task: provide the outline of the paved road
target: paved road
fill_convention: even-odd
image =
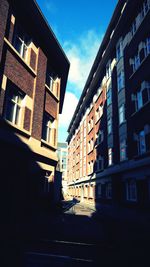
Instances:
[[[108,267],[112,266],[121,267],[146,267],[150,265],[149,256],[149,238],[143,235],[142,231],[135,230],[133,226],[132,227],[110,219],[98,216],[94,212],[90,207],[84,206],[77,202],[74,206],[64,212],[51,216],[47,215],[43,213],[34,220],[30,235],[30,240],[28,237],[24,243],[23,267],[75,267],[81,266],[92,267]]]

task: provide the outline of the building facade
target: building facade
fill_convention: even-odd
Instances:
[[[55,181],[55,171],[58,160],[56,151],[57,147],[58,117],[62,110],[65,91],[69,68],[69,62],[53,32],[41,12],[35,0],[20,1],[12,0],[2,0],[0,3],[0,80],[1,87],[0,92],[0,148],[1,158],[0,162],[1,178],[1,203],[5,203],[2,208],[3,220],[4,226],[8,223],[17,222],[17,224],[27,218],[27,214],[30,214],[44,204],[46,198],[53,202],[53,185]]]
[[[69,194],[80,199],[82,201],[93,203],[117,204],[125,206],[140,207],[148,207],[150,203],[150,95],[150,30],[149,26],[150,20],[150,0],[145,0],[129,1],[119,0],[115,9],[103,40],[101,44],[90,72],[78,104],[68,129],[68,178]]]
[[[62,192],[64,199],[67,195],[67,160],[68,150],[68,146],[67,142],[58,142],[58,151],[57,149],[58,157],[58,169],[62,174]]]

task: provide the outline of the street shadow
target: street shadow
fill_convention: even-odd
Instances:
[[[1,215],[0,226],[1,231],[0,238],[2,256],[0,260],[1,266],[15,266],[22,267],[22,259],[24,243],[24,240],[32,239],[37,232],[36,231],[37,224],[40,224],[40,220],[42,220],[42,211],[48,213],[50,208],[48,202],[51,197],[45,191],[45,174],[37,162],[37,155],[23,142],[18,137],[15,133],[13,128],[9,125],[0,117],[0,151],[1,155],[0,166],[0,176],[1,180],[0,195],[0,200],[1,206],[0,211]],[[43,231],[38,227],[39,233]]]

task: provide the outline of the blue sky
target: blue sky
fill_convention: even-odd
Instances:
[[[93,63],[95,57],[108,25],[118,0],[56,0],[36,0],[49,24],[51,27],[68,58],[71,64],[69,74],[65,98],[62,115],[60,115],[59,126],[59,131],[58,140],[62,142],[66,140],[67,136],[67,130],[68,126],[77,104],[87,78]]]

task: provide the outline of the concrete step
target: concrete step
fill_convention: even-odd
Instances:
[[[95,264],[94,262],[96,249],[96,245],[94,244],[81,243],[64,241],[54,240],[40,240],[38,241],[33,241],[26,245],[26,248],[24,253],[24,257],[25,267],[37,267],[60,266],[58,267],[65,266],[74,266],[78,267],[83,266],[91,267]]]

